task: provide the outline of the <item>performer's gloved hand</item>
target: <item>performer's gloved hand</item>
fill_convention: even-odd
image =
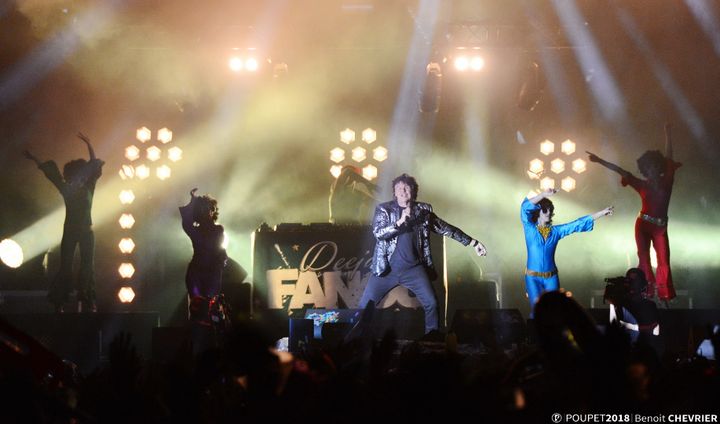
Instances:
[[[487,254],[487,250],[485,246],[478,240],[473,240],[470,242],[478,256],[486,256]]]

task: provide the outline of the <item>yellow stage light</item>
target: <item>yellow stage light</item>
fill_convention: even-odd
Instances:
[[[134,226],[135,220],[132,214],[128,213],[123,213],[120,217],[118,221],[121,228],[124,229],[130,229]]]
[[[244,64],[242,58],[235,56],[229,58],[228,63],[229,68],[234,72],[239,72],[243,70],[244,66]]]
[[[464,56],[459,56],[455,58],[454,62],[454,66],[456,70],[463,72],[467,70],[469,70],[468,69],[470,65],[470,61],[468,57]]]
[[[340,132],[340,140],[342,143],[349,144],[354,141],[355,141],[355,132],[351,129],[347,128]]]
[[[20,245],[16,242],[10,239],[5,239],[0,242],[0,260],[7,266],[11,268],[17,268],[22,265],[24,258],[23,251]]]
[[[366,159],[366,150],[361,147],[357,147],[352,150],[352,159],[357,162],[361,162]]]
[[[257,59],[253,58],[247,58],[245,62],[245,69],[250,72],[256,72],[259,68],[259,63]]]
[[[132,190],[122,190],[119,195],[120,202],[123,204],[132,204],[135,198],[134,194]]]
[[[362,131],[362,141],[363,141],[369,144],[373,143],[377,138],[377,134],[375,130],[371,128],[366,128],[366,129]]]
[[[140,156],[140,150],[137,146],[133,145],[131,145],[125,148],[125,156],[128,160],[132,161],[137,160]]]
[[[151,130],[146,127],[142,127],[136,130],[136,137],[139,142],[144,143],[146,142],[152,138],[152,134]]]
[[[158,132],[157,138],[161,143],[166,144],[172,141],[173,137],[173,134],[171,130],[165,127],[161,129]]]
[[[558,158],[551,161],[551,171],[556,174],[562,173],[565,169],[565,162],[561,159]]]
[[[544,162],[541,160],[536,158],[532,160],[531,160],[529,164],[529,175],[534,174],[533,180],[534,179],[538,179],[543,172],[544,170]]]
[[[135,247],[135,244],[131,238],[122,238],[119,243],[118,246],[121,252],[122,253],[127,254],[132,253]]]
[[[334,178],[338,178],[341,172],[342,168],[340,165],[334,165],[330,167],[330,172],[333,176]]]
[[[132,278],[135,272],[135,270],[134,266],[130,263],[121,263],[121,264],[118,269],[118,272],[121,277],[127,279]]]
[[[120,177],[124,180],[131,179],[134,177],[134,168],[130,165],[122,165],[120,170],[119,173]]]
[[[150,146],[146,151],[146,155],[147,159],[153,162],[159,160],[161,157],[162,150],[155,146]]]
[[[364,167],[363,166],[362,173],[363,177],[368,180],[371,181],[377,177],[377,175],[378,171],[376,167],[372,165],[368,165]]]
[[[568,139],[561,144],[561,151],[567,155],[569,155],[573,154],[576,150],[576,144],[570,140]]]
[[[551,189],[555,188],[555,180],[552,178],[546,177],[540,180],[540,186],[542,190]]]
[[[540,145],[540,152],[545,155],[549,155],[549,154],[554,152],[554,143],[549,140],[545,139]]]
[[[566,177],[561,180],[561,187],[564,191],[569,192],[575,189],[576,187],[576,180],[571,177]]]
[[[470,68],[474,71],[480,71],[484,68],[485,64],[485,60],[481,57],[480,56],[476,56],[471,58],[470,63]]]
[[[150,170],[147,166],[143,164],[144,165],[140,165],[135,168],[135,173],[136,177],[142,180],[148,178],[150,174]]]
[[[586,171],[586,161],[582,159],[577,159],[572,162],[572,168],[574,172],[579,173],[577,174],[582,173]]]
[[[173,162],[176,162],[182,159],[182,155],[183,153],[182,149],[176,146],[174,146],[168,150],[168,159]]]
[[[166,165],[162,165],[156,169],[156,176],[161,180],[165,180],[171,177],[171,168]]]
[[[130,287],[125,286],[120,288],[117,295],[121,303],[130,303],[134,300],[135,296],[135,294],[134,290]]]
[[[335,148],[330,151],[330,160],[336,163],[339,163],[345,160],[345,153],[343,149],[339,148]]]
[[[388,157],[388,149],[382,146],[378,146],[380,147],[376,147],[373,151],[373,159],[379,162],[381,162],[387,159]]]

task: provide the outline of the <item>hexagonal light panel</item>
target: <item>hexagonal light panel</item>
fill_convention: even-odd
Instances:
[[[545,155],[548,155],[554,152],[555,148],[554,143],[549,140],[545,139],[540,145],[540,152]]]
[[[142,180],[147,179],[150,175],[150,170],[147,166],[143,164],[144,165],[140,165],[135,168],[135,173],[136,177]]]
[[[565,155],[570,155],[574,153],[576,150],[576,144],[569,139],[566,139],[561,145],[561,152],[567,154]]]
[[[173,162],[181,161],[183,152],[181,148],[174,146],[168,150],[168,159]]]
[[[582,159],[577,159],[573,161],[572,162],[572,170],[578,174],[582,173],[586,171],[586,161]]]
[[[161,143],[166,144],[172,141],[173,135],[172,131],[165,127],[161,129],[158,132],[157,138]]]
[[[576,180],[571,177],[566,177],[561,180],[561,187],[563,191],[569,192],[575,189],[576,187]]]
[[[543,190],[555,188],[555,180],[552,178],[546,177],[542,179],[541,178],[540,185],[541,190]]]
[[[119,195],[120,202],[123,204],[132,204],[135,198],[134,194],[132,190],[122,190]]]
[[[355,132],[351,129],[347,128],[340,132],[340,140],[342,143],[349,144],[355,141]]]
[[[337,147],[330,150],[330,160],[336,163],[339,163],[345,160],[345,151],[342,149]]]
[[[377,176],[377,169],[375,166],[371,165],[366,165],[368,166],[363,167],[362,172],[363,177],[368,180],[370,181],[376,178]]]
[[[334,165],[330,167],[330,172],[333,176],[334,178],[338,178],[341,172],[342,168],[340,165]]]
[[[529,167],[528,171],[533,174],[535,175],[534,179],[539,179],[540,175],[543,173],[544,169],[544,163],[542,160],[535,158],[529,162]]]
[[[122,238],[119,243],[118,246],[121,252],[122,253],[127,254],[132,253],[135,247],[135,245],[134,241],[130,238]]]
[[[165,180],[171,177],[171,168],[166,165],[162,165],[156,169],[156,176],[161,180]]]
[[[373,159],[379,162],[381,162],[387,159],[388,157],[388,149],[382,146],[380,146],[373,149]]]
[[[118,269],[118,272],[121,277],[127,279],[131,278],[134,274],[135,270],[134,266],[130,263],[121,263],[121,264]]]
[[[120,170],[119,173],[120,177],[124,180],[131,179],[134,177],[135,171],[134,173],[134,168],[130,165],[122,165]]]
[[[565,162],[561,159],[558,158],[551,161],[551,171],[556,174],[562,173],[565,169]]]
[[[125,286],[120,288],[117,295],[121,303],[130,303],[134,300],[135,294],[134,290],[130,287]]]
[[[146,127],[142,127],[136,130],[136,139],[142,143],[146,142],[152,138],[152,134],[151,130]]]
[[[119,224],[122,229],[130,229],[134,226],[135,220],[132,214],[128,213],[123,213],[120,217],[118,221]]]
[[[156,146],[150,146],[146,151],[146,155],[147,159],[153,162],[159,160],[161,157],[162,152],[161,149]]]
[[[352,150],[352,159],[357,162],[361,162],[366,159],[366,150],[361,147],[357,147]]]
[[[125,148],[125,156],[128,160],[132,161],[137,160],[140,156],[140,150],[137,146],[133,145],[131,145]]]
[[[371,128],[366,128],[366,129],[362,131],[362,141],[367,142],[365,143],[370,144],[377,140],[377,134],[375,130]]]

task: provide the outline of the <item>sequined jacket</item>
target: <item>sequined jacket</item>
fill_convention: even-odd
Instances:
[[[430,203],[414,202],[411,211],[411,219],[402,225],[413,225],[415,232],[416,247],[420,260],[433,280],[436,275],[430,249],[430,231],[452,238],[466,246],[470,244],[472,238],[459,229],[437,217],[433,212]],[[377,205],[373,220],[373,230],[376,241],[372,263],[372,273],[381,277],[390,271],[389,260],[396,248],[399,229],[395,223],[399,220],[403,209],[394,200]]]

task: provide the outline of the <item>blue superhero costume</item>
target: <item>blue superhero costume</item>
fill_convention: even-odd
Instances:
[[[546,235],[543,234],[536,224],[531,221],[532,213],[540,209],[539,205],[533,203],[526,198],[521,205],[521,219],[523,226],[527,250],[527,262],[525,274],[526,291],[530,302],[532,318],[535,303],[543,292],[558,290],[559,286],[558,274],[554,256],[559,240],[572,233],[592,231],[594,224],[594,220],[591,215],[584,216],[566,224],[554,225],[545,228]]]

